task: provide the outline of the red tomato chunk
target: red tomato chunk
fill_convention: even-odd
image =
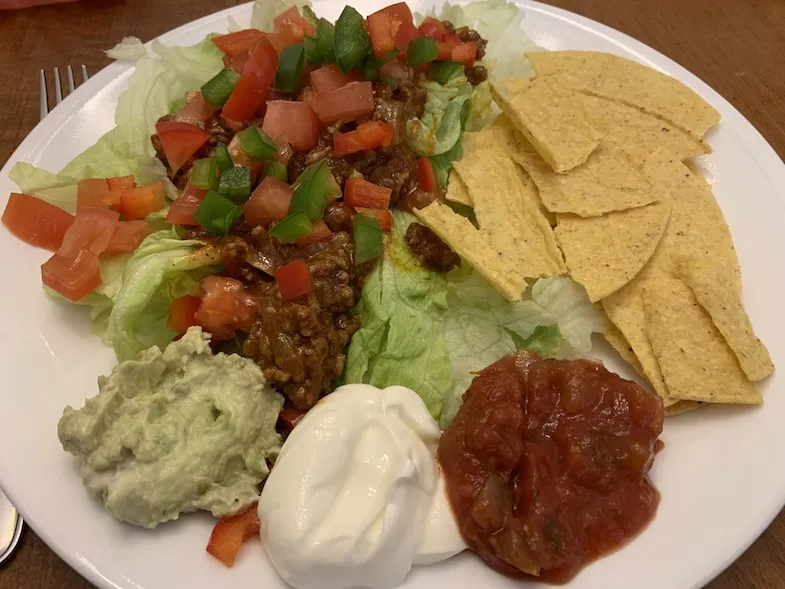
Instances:
[[[170,310],[169,316],[166,323],[167,327],[173,330],[179,334],[185,333],[189,327],[197,325],[196,314],[202,301],[199,296],[186,295],[173,301]]]
[[[218,276],[207,276],[201,280],[200,286],[201,292],[201,303],[195,317],[197,324],[213,336],[214,341],[231,339],[237,329],[246,330],[250,328],[258,313],[258,302],[251,294],[247,293],[239,280]]]
[[[66,233],[74,221],[74,216],[54,205],[32,196],[13,193],[10,197],[2,217],[3,223],[13,235],[32,245],[54,251],[59,249]]]
[[[353,82],[335,90],[319,94],[314,98],[314,106],[320,120],[326,124],[331,124],[340,120],[344,122],[350,122],[373,112],[374,107],[372,83],[365,80],[365,82]]]
[[[305,261],[301,260],[295,260],[279,268],[275,272],[275,280],[278,286],[283,300],[287,301],[309,293],[313,290],[313,284],[309,269]]]
[[[253,504],[246,510],[234,516],[223,517],[218,521],[213,530],[206,551],[228,567],[232,567],[235,563],[240,549],[243,543],[258,535],[260,530],[260,522],[258,516],[257,505]]]
[[[313,109],[307,102],[276,100],[267,102],[267,109],[262,128],[270,137],[281,136],[288,141],[294,150],[301,152],[307,152],[313,149],[317,144],[319,132],[319,121]]]
[[[244,216],[250,225],[267,227],[274,222],[280,221],[287,216],[293,192],[289,185],[275,178],[266,177],[254,191],[243,207]]]
[[[344,201],[346,205],[355,208],[388,209],[392,193],[391,189],[376,185],[361,178],[356,178],[346,179],[344,190]]]

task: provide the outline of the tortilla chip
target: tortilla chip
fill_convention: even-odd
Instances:
[[[517,128],[555,172],[564,173],[585,162],[593,151],[599,146],[604,134],[593,126],[584,112],[578,93],[566,89],[550,78],[539,78],[532,81],[526,81],[513,96],[508,96],[491,83],[491,92],[496,102]]]
[[[421,222],[430,228],[444,241],[451,246],[460,257],[468,262],[504,296],[511,301],[519,300],[527,288],[527,284],[522,274],[508,260],[503,254],[492,246],[485,232],[476,229],[469,220],[456,213],[446,205],[441,205],[436,201],[421,209],[414,209],[415,214]]]
[[[467,206],[473,207],[474,203],[465,184],[457,173],[451,173],[449,178],[448,187],[445,196],[446,200]]]
[[[462,159],[480,159],[492,151],[508,154],[518,149],[519,135],[510,121],[505,115],[501,115],[491,123],[483,127],[480,131],[464,133],[462,139],[463,154]]]
[[[554,213],[571,213],[585,217],[597,216],[616,211],[621,211],[650,204],[659,199],[651,183],[642,172],[626,155],[623,150],[603,144],[591,156],[587,162],[565,174],[556,173],[538,156],[534,155],[524,147],[513,153],[513,157],[531,176],[538,188],[541,200],[547,209]]]
[[[680,279],[670,279],[656,282],[645,287],[642,295],[646,319],[646,331],[672,398],[684,400],[719,403],[750,404],[762,404],[762,396],[745,376],[736,358],[706,312],[698,303],[689,287]]]
[[[517,171],[527,189],[524,192],[524,201],[526,205],[535,207],[546,220],[551,229],[556,226],[556,215],[547,210],[542,202],[536,185],[527,172],[515,161]],[[560,250],[558,257],[563,260]]]
[[[644,371],[630,344],[616,326],[609,322],[603,335],[606,340],[618,353],[625,361],[633,367],[638,374],[644,377]]]
[[[675,272],[692,290],[697,301],[709,315],[728,345],[736,355],[742,369],[750,381],[758,381],[771,374],[774,368],[771,358],[765,346],[755,335],[752,325],[739,297],[716,266],[704,263],[694,258],[685,258],[676,265]]]
[[[674,404],[665,408],[664,413],[666,417],[671,417],[683,414],[699,408],[705,405],[704,403],[693,401],[679,401]]]
[[[636,164],[642,165],[653,151],[661,149],[683,161],[691,157],[711,153],[711,148],[697,137],[657,117],[630,106],[599,97],[581,94],[577,94],[586,114],[590,119],[593,125],[605,133],[604,143],[613,145],[623,149],[628,157]]]
[[[557,275],[567,271],[549,223],[534,204],[531,192],[536,190],[530,178],[521,175],[513,161],[507,157],[498,153],[490,152],[480,159],[464,160],[454,162],[454,170],[464,183],[474,204],[474,211],[479,227],[494,248],[526,278]]]
[[[563,252],[572,278],[586,288],[590,301],[596,302],[619,290],[636,276],[652,256],[663,235],[669,219],[671,205],[669,199],[645,206],[595,217],[584,218],[574,215],[557,215],[556,237]]]
[[[636,62],[611,54],[587,51],[558,51],[554,52],[531,52],[526,55],[538,76],[554,76],[558,82],[569,89],[610,99],[636,108],[659,117],[700,138],[722,119],[718,111],[692,90],[676,79]]]

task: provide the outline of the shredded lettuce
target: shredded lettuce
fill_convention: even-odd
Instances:
[[[394,211],[394,225],[389,240],[385,245],[385,255],[368,278],[356,310],[362,316],[363,326],[354,334],[349,348],[345,378],[347,383],[368,383],[380,387],[396,384],[409,387],[420,395],[434,418],[438,418],[441,413],[444,395],[452,391],[452,376],[442,328],[446,307],[446,281],[443,275],[427,271],[421,268],[410,254],[403,240],[406,229],[412,220],[412,216]]]
[[[428,92],[423,114],[420,118],[414,118],[407,121],[406,134],[408,142],[419,156],[432,156],[446,153],[453,148],[460,138],[470,111],[472,88],[463,72],[459,72],[443,85],[431,80],[420,82],[420,86]]]

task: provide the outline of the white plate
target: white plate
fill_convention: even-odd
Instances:
[[[246,546],[236,567],[229,571],[204,552],[212,522],[209,517],[191,515],[151,533],[115,522],[81,487],[77,463],[60,449],[55,427],[65,404],[81,406],[85,397],[96,394],[96,376],[110,372],[114,356],[91,332],[85,312],[50,301],[41,290],[39,266],[48,256],[0,230],[0,251],[4,252],[5,287],[0,290],[0,405],[4,419],[0,427],[0,483],[31,525],[59,555],[97,586],[130,589],[245,587],[284,587],[265,558],[259,542]],[[633,578],[636,589],[691,589],[705,584],[747,548],[777,514],[785,498],[785,396],[781,376],[776,375],[762,386],[767,404],[761,408],[711,408],[667,421],[663,438],[666,443],[652,474],[663,496],[658,516],[645,532],[627,547],[585,569],[568,587],[586,589],[628,589]],[[602,25],[564,11],[534,3],[521,2],[527,8],[526,32],[547,49],[590,49],[618,53],[675,76],[700,93],[723,114],[723,123],[708,136],[715,153],[701,162],[730,225],[744,274],[744,300],[756,329],[780,367],[785,367],[785,285],[780,258],[785,249],[785,213],[781,191],[785,185],[785,166],[757,131],[722,97],[680,66],[640,43]],[[6,175],[16,161],[26,161],[56,171],[112,127],[115,104],[131,73],[128,67],[110,65],[64,101],[28,136],[0,173],[0,207],[14,187]],[[495,574],[472,555],[465,554],[442,565],[415,569],[405,585],[408,589],[486,586],[497,588],[520,587],[520,583]],[[166,45],[194,44],[210,32],[225,32],[228,14],[247,24],[251,9],[247,4],[202,19],[160,37]],[[334,0],[319,0],[314,8],[326,18],[336,18],[344,4]],[[388,3],[383,0],[361,2],[366,14]]]

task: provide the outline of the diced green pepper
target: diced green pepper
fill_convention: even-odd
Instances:
[[[285,243],[291,243],[311,233],[313,229],[312,223],[305,211],[301,211],[296,213],[291,214],[275,225],[269,230],[269,234],[274,237]]]
[[[292,186],[294,190],[289,210],[290,215],[304,210],[312,221],[316,221],[322,219],[327,204],[331,198],[335,198],[341,195],[340,188],[325,161],[321,160],[305,169]]]
[[[286,165],[282,162],[278,160],[271,160],[264,165],[263,176],[275,178],[284,182],[288,182],[288,170]]]
[[[232,226],[242,214],[242,209],[220,194],[210,189],[194,215],[197,222],[211,233],[217,236],[225,235],[230,230]]]
[[[315,27],[316,37],[316,43],[323,62],[330,64],[336,62],[335,56],[334,43],[335,27],[330,22],[323,18],[320,18]]]
[[[362,70],[365,80],[373,81],[379,78],[381,66],[396,58],[399,52],[397,49],[394,49],[380,60],[372,53],[368,55],[363,64]]]
[[[243,202],[249,198],[251,193],[251,172],[249,167],[236,166],[223,172],[220,177],[218,191],[224,196],[235,202]]]
[[[283,48],[281,52],[275,78],[275,88],[278,93],[292,95],[297,94],[300,89],[302,81],[302,76],[305,60],[304,44],[300,43]]]
[[[248,154],[252,158],[257,161],[265,161],[271,159],[277,152],[277,147],[270,137],[263,131],[259,130],[255,125],[252,125],[238,133],[238,138],[243,148]]]
[[[213,106],[220,109],[229,99],[241,75],[230,68],[225,68],[201,87],[202,94],[205,100]]]
[[[407,65],[412,66],[422,65],[435,60],[438,56],[438,42],[434,38],[427,36],[423,36],[414,39],[409,43],[406,54],[407,58]]]
[[[218,168],[215,158],[206,158],[195,161],[192,168],[190,182],[195,187],[203,189],[217,190],[218,186]]]
[[[380,224],[376,218],[368,215],[359,214],[354,216],[353,221],[353,230],[355,250],[355,264],[361,264],[381,256],[383,252],[383,239]]]
[[[334,40],[334,47],[336,60],[341,69],[345,73],[362,65],[365,59],[372,51],[371,39],[365,28],[364,18],[352,7],[346,6],[336,22]]]
[[[234,167],[233,162],[227,148],[225,144],[219,143],[216,148],[216,152],[215,156],[218,168],[222,172],[230,169]]]
[[[305,19],[312,27],[316,27],[318,20],[317,16],[311,7],[306,4],[302,8],[302,15]]]
[[[305,60],[310,63],[317,63],[323,61],[322,56],[315,37],[305,36],[303,42]]]
[[[444,62],[436,62],[431,65],[429,76],[430,79],[440,84],[447,84],[452,77],[458,72],[464,70],[466,66],[464,63],[458,62],[446,61]]]

